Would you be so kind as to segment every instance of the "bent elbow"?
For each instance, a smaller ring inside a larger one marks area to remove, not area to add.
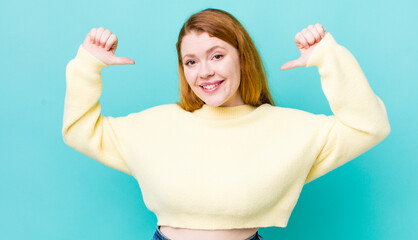
[[[377,138],[381,141],[387,137],[391,131],[391,127],[388,118],[388,116],[386,108],[382,100],[378,97],[377,98],[379,103],[381,107],[382,111],[380,115],[380,121],[378,121],[375,125],[375,131],[374,131]]]
[[[391,131],[391,127],[388,121],[386,121],[381,124],[377,124],[376,123],[375,128],[372,134],[378,142],[382,141],[384,139],[388,136]]]
[[[67,128],[63,128],[61,132],[62,137],[63,141],[66,145],[71,146],[71,143],[70,138],[68,133],[68,129]]]
[[[68,146],[73,148],[76,142],[73,140],[75,139],[74,134],[75,134],[73,128],[72,130],[72,125],[68,125],[70,126],[63,126],[61,131],[61,135],[64,143]]]
[[[65,129],[63,129],[61,133],[63,134],[61,134],[62,136],[63,142],[67,145],[69,145],[68,138],[66,133],[67,133]]]
[[[388,136],[391,131],[391,127],[388,121],[387,120],[386,124],[381,127],[380,135],[381,139],[382,140]]]

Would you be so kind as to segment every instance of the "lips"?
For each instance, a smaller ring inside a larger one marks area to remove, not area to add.
[[[205,93],[210,93],[215,91],[223,84],[224,80],[220,81],[218,81],[206,82],[201,84],[200,87]],[[216,85],[208,89],[204,88],[204,86],[209,86],[212,85]]]
[[[204,86],[216,84],[223,81],[224,80],[221,80],[219,81],[205,82],[201,84],[200,85],[200,86]]]

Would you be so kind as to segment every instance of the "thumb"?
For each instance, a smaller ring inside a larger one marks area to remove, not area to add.
[[[281,68],[281,70],[293,69],[294,68],[304,66],[301,61],[301,59],[297,59],[297,60],[290,61],[284,64]]]
[[[114,64],[124,65],[129,64],[133,64],[131,65],[135,64],[134,60],[130,59],[126,57],[116,57],[115,55],[114,60]]]

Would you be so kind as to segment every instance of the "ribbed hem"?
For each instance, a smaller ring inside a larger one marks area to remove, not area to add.
[[[194,111],[193,114],[205,118],[218,120],[231,119],[239,117],[247,114],[253,111],[253,110],[257,108],[251,105],[241,105],[230,107],[217,107],[204,104],[201,108]]]
[[[287,226],[291,213],[291,209],[287,210],[273,210],[267,213],[256,215],[258,216],[226,216],[219,214],[208,215],[206,214],[192,214],[182,213],[172,214],[160,212],[156,214],[158,220],[157,225],[184,228],[210,230],[215,230],[244,228],[267,227],[271,227],[273,226],[285,228]]]

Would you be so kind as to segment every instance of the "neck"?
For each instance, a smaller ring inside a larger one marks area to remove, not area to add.
[[[205,118],[218,120],[231,119],[239,117],[247,114],[253,111],[256,107],[255,107],[251,105],[244,104],[235,106],[228,107],[212,106],[205,104],[200,108],[192,112],[196,115]]]

